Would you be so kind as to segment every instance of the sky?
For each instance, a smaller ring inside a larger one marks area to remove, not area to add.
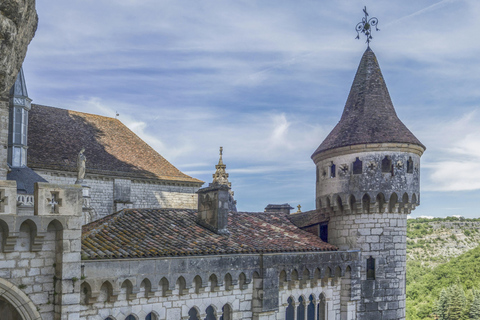
[[[220,145],[224,148],[224,159],[239,211],[262,211],[268,203],[288,203],[295,207],[300,203],[303,211],[315,209],[315,167],[310,156],[339,120],[359,62],[366,47],[365,39],[356,40],[355,26],[363,17],[362,7],[366,6],[371,17],[377,17],[380,31],[374,32],[371,47],[378,59],[398,116],[427,148],[421,162],[421,204],[411,216],[451,216],[480,217],[480,0],[307,1],[277,0],[248,1],[202,0],[38,0],[39,25],[23,66],[29,94],[34,103],[113,117],[118,113],[118,118],[182,172],[211,183]]]

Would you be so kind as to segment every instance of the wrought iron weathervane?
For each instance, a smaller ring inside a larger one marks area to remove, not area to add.
[[[368,46],[371,39],[373,39],[372,34],[371,36],[372,28],[373,27],[375,27],[376,31],[380,31],[377,26],[379,20],[375,17],[370,18],[365,5],[363,12],[365,13],[365,17],[363,17],[361,22],[359,22],[356,26],[357,35],[356,39],[360,39],[360,33],[366,34],[365,35],[367,39],[366,42]]]

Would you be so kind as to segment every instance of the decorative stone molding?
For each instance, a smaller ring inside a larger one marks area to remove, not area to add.
[[[22,320],[42,320],[37,308],[28,296],[20,289],[10,282],[4,279],[0,278],[0,297],[10,303],[22,317]]]
[[[17,194],[17,186],[16,181],[4,180],[0,180],[0,215],[5,214],[16,214],[16,208],[17,202],[16,204]]]

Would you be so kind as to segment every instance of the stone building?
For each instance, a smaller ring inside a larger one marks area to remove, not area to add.
[[[8,162],[11,169],[7,179],[16,181],[25,199],[33,199],[33,185],[36,181],[63,184],[75,184],[77,178],[77,157],[80,150],[85,148],[86,164],[86,174],[82,182],[88,200],[84,205],[84,222],[92,221],[125,208],[184,208],[193,209],[198,205],[196,192],[204,182],[182,173],[117,119],[74,111],[39,105],[31,105],[22,69],[20,71],[10,93],[11,101]],[[49,138],[45,140],[45,132]]]
[[[210,320],[252,319],[261,320],[405,319],[406,216],[419,204],[420,157],[425,148],[397,117],[375,56],[368,48],[360,62],[341,120],[312,156],[317,176],[316,209],[309,212],[289,215],[289,205],[269,206],[265,213],[237,212],[225,165],[221,156],[212,183],[199,190],[201,182],[181,173],[115,119],[41,106],[31,106],[27,166],[11,167],[12,180],[0,180],[0,311],[3,319],[42,320],[58,319],[113,320]],[[156,191],[177,193],[184,208],[165,205],[158,198],[142,201]],[[97,220],[82,226],[84,212],[89,209],[86,199],[105,209]],[[87,157],[85,180],[72,163],[83,146]],[[185,193],[198,195],[195,200],[184,200],[181,188],[191,188]],[[25,200],[26,194],[31,183],[34,191],[29,203]],[[22,123],[10,129],[12,134],[26,126]],[[11,95],[10,110],[14,110],[15,97]],[[53,117],[59,128],[47,125]],[[143,155],[134,161],[132,152]],[[12,142],[11,149],[24,146]]]

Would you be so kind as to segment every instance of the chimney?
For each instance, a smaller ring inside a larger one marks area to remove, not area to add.
[[[222,158],[223,148],[220,146],[220,156],[218,164],[216,166],[216,171],[213,175],[213,180],[208,187],[197,190],[198,198],[198,208],[197,223],[218,234],[229,234],[227,227],[228,225],[228,213],[232,211],[236,212],[236,202],[233,198],[233,193],[231,190],[231,184],[228,180],[228,173],[225,172],[226,166],[223,162]]]

